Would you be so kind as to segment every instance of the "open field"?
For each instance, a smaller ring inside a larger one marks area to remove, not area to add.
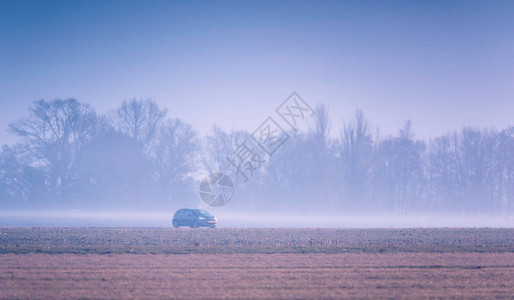
[[[0,253],[51,253],[106,254],[135,253],[144,254],[227,253],[331,253],[362,252],[366,253],[407,252],[514,252],[514,229],[474,229],[470,228],[456,229],[280,229],[247,229],[225,228],[218,229],[124,228],[34,228],[0,227]]]
[[[214,229],[194,229],[102,228],[14,228],[2,227],[0,233],[0,299],[15,299],[152,298],[158,299],[169,298],[283,298],[287,299],[310,298],[390,298],[453,297],[514,298],[514,229]]]
[[[36,254],[18,255],[10,254],[0,255],[0,298],[70,299],[75,298],[191,298],[195,299],[216,298],[324,298],[358,297],[379,298],[460,297],[514,298],[514,253],[399,253],[371,254],[358,253],[340,254],[235,254],[145,255],[138,254],[102,255],[95,254],[81,255],[66,254],[58,255]]]

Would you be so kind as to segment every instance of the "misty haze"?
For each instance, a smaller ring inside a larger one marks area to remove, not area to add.
[[[339,224],[332,222],[333,227],[362,226],[368,222],[377,226],[408,224],[415,226],[466,225],[463,216],[469,217],[469,226],[512,225],[514,209],[514,128],[465,128],[426,140],[416,139],[410,119],[394,134],[382,135],[379,128],[359,110],[338,129],[332,127],[328,107],[320,103],[302,116],[299,112],[290,115],[294,121],[306,123],[305,130],[283,130],[289,136],[270,154],[261,149],[254,133],[243,130],[226,131],[215,125],[204,137],[192,125],[178,118],[167,117],[167,109],[150,100],[125,100],[114,110],[99,115],[92,106],[73,99],[36,100],[30,107],[27,116],[11,123],[8,131],[19,139],[19,143],[2,146],[1,159],[2,210],[15,212],[26,211],[27,225],[37,225],[38,218],[50,225],[43,212],[59,212],[63,215],[52,213],[50,219],[68,218],[56,221],[60,225],[85,224],[79,212],[89,213],[91,217],[87,225],[102,224],[101,215],[107,212],[124,213],[140,225],[144,225],[144,214],[171,212],[181,207],[209,207],[200,199],[199,182],[210,173],[219,172],[228,176],[235,182],[233,197],[224,207],[210,209],[224,216],[233,226],[238,214],[263,214],[263,219],[253,225],[274,227],[287,224],[280,215],[288,217],[301,216],[300,226],[322,226],[328,222],[326,217],[342,216]],[[442,216],[431,225],[428,220],[408,223],[408,215],[421,216]],[[240,152],[242,144],[252,156],[245,161]],[[443,219],[453,215],[460,216],[460,221]],[[4,225],[9,225],[9,214],[4,213]],[[78,216],[76,220],[65,215],[74,212]],[[108,213],[109,225],[117,225]],[[334,130],[338,132],[335,138],[330,132]],[[383,219],[382,223],[375,220],[379,216]]]
[[[0,0],[0,299],[279,299],[514,298],[514,1],[279,1],[43,0]]]

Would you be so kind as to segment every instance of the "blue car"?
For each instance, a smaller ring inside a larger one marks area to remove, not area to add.
[[[172,223],[173,227],[177,228],[181,226],[188,226],[192,228],[206,227],[215,228],[217,224],[217,219],[206,211],[201,209],[192,209],[184,208],[186,209],[181,209],[177,211],[174,215]]]

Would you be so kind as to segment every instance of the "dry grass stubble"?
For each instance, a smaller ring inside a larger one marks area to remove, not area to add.
[[[23,255],[7,254],[0,255],[0,298],[54,298],[61,299],[84,298],[328,298],[351,297],[408,298],[424,296],[429,297],[514,297],[514,253],[400,253],[290,254],[194,254],[186,255],[162,254],[150,255],[128,254],[103,255],[93,254],[82,255],[72,254],[27,254]]]

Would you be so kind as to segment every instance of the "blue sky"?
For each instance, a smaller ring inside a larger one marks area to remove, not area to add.
[[[505,127],[514,124],[514,2],[509,1],[250,1],[147,1],[0,1],[0,144],[15,142],[6,131],[8,123],[27,115],[26,110],[33,100],[73,97],[92,105],[101,113],[118,106],[123,99],[150,98],[169,109],[169,115],[190,122],[203,134],[215,123],[226,129],[235,128],[253,130],[294,90],[311,104],[324,103],[329,107],[334,133],[338,134],[343,119],[348,119],[358,107],[363,109],[368,118],[381,127],[382,133],[394,133],[408,119],[412,119],[415,133],[421,138],[429,138],[467,125],[483,127]]]

